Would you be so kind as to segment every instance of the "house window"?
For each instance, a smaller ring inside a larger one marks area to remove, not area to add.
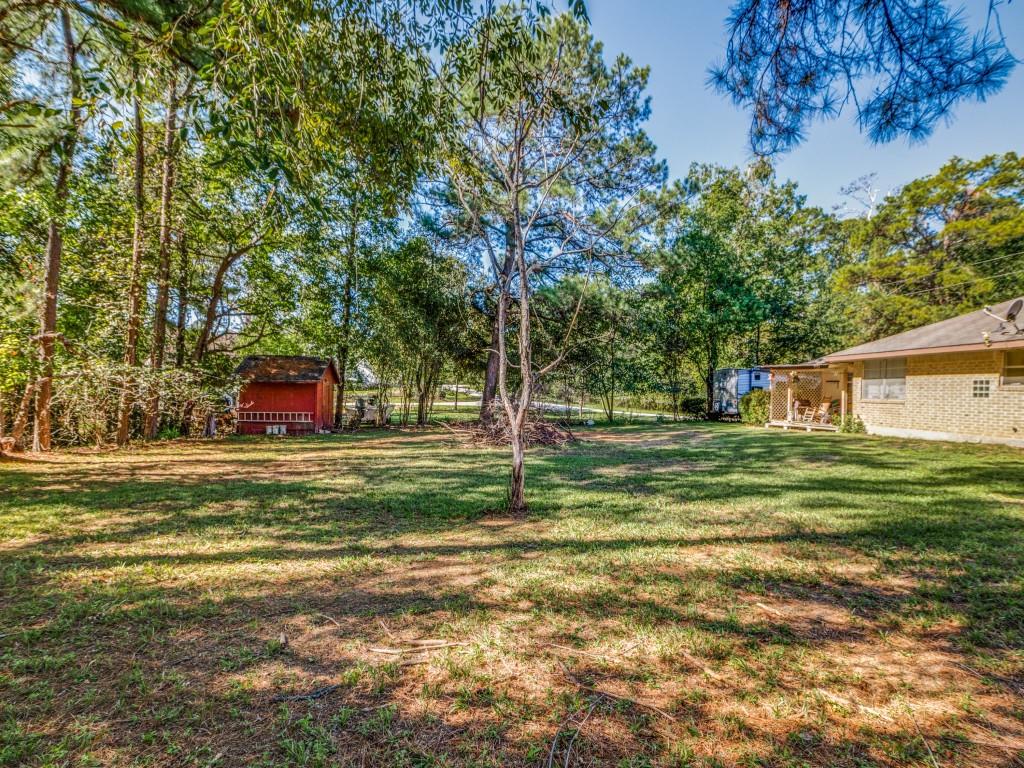
[[[862,385],[862,400],[904,400],[906,391],[906,358],[889,358],[877,360],[869,360],[864,362],[864,375]]]
[[[1015,349],[1004,352],[1003,385],[1024,388],[1024,349]]]
[[[989,380],[985,379],[983,380],[974,380],[972,386],[972,396],[975,398],[986,398],[990,397],[991,388]]]

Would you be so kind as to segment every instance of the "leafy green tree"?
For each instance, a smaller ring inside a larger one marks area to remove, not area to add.
[[[783,334],[795,313],[803,312],[816,295],[814,289],[825,273],[820,246],[820,212],[806,208],[793,183],[777,184],[769,166],[759,163],[744,171],[707,166],[693,166],[684,184],[687,203],[675,225],[668,228],[668,247],[662,256],[657,286],[663,300],[677,317],[679,334],[672,344],[678,349],[685,348],[705,394],[707,414],[712,414],[714,370],[727,364],[771,362],[764,359],[765,336],[774,334],[773,355],[788,357]]]
[[[426,425],[440,381],[439,377],[445,365],[456,361],[470,340],[470,316],[468,310],[468,276],[464,264],[454,256],[438,254],[425,237],[414,237],[396,248],[385,252],[368,265],[368,281],[372,281],[373,298],[369,305],[368,340],[378,376],[388,377],[398,373],[406,391],[416,397],[416,424]]]
[[[693,379],[690,358],[691,345],[696,341],[690,337],[686,321],[687,306],[682,295],[673,290],[666,281],[656,280],[642,293],[638,307],[637,320],[640,343],[644,346],[652,373],[652,388],[667,395],[670,409],[674,420],[678,420],[681,415],[682,400],[690,389],[690,383]]]
[[[857,343],[941,320],[1024,293],[1024,271],[1019,267],[1024,250],[1024,159],[1013,153],[987,156],[975,161],[953,158],[936,173],[911,182],[879,204],[876,214],[847,222],[849,262],[836,273],[834,288],[841,296],[852,332],[847,341]]]
[[[84,151],[108,139],[124,102],[133,103],[140,118],[146,107],[117,85],[134,80],[123,63],[144,52],[153,64],[166,93],[159,165],[162,175],[156,224],[155,298],[149,330],[149,367],[161,369],[166,356],[175,249],[184,263],[188,254],[187,238],[173,235],[180,217],[176,208],[179,108],[202,116],[198,127],[225,151],[223,156],[272,183],[300,190],[322,185],[324,175],[345,180],[360,170],[353,187],[407,194],[426,165],[436,127],[436,99],[429,76],[427,46],[464,26],[464,13],[447,18],[447,4],[351,0],[282,4],[265,0],[231,0],[200,3],[183,0],[77,2],[26,0],[0,12],[0,151],[43,191],[41,216],[48,221],[45,269],[36,277],[44,287],[39,307],[38,364],[34,366],[35,445],[44,450],[50,443],[50,403],[61,338],[59,313],[69,194]],[[129,341],[124,356],[136,363],[144,267],[141,236],[136,237],[127,295]],[[187,301],[178,300],[174,362],[185,361],[184,337],[189,315]],[[148,395],[144,434],[153,437],[159,426],[159,392]],[[131,405],[123,401],[118,418],[119,439],[126,440]],[[185,295],[189,268],[181,266],[178,294]],[[237,255],[246,243],[231,243],[226,252]],[[194,82],[194,101],[188,98],[184,81]],[[143,224],[144,205],[137,205],[136,223]],[[136,130],[137,145],[142,148],[142,130]]]
[[[512,8],[481,19],[473,38],[449,52],[441,84],[456,106],[458,142],[442,137],[447,180],[462,207],[464,228],[475,236],[489,269],[495,303],[495,324],[492,334],[496,357],[496,390],[511,436],[512,462],[508,511],[517,515],[525,513],[524,431],[537,382],[560,365],[564,352],[541,364],[533,357],[531,297],[540,275],[580,269],[589,260],[615,257],[622,252],[621,233],[643,221],[636,211],[646,192],[664,181],[665,167],[654,158],[654,147],[641,128],[650,108],[643,95],[648,71],[634,67],[625,56],[606,64],[602,49],[579,23],[564,14],[532,27]],[[517,349],[518,391],[513,391],[510,375],[509,345]]]
[[[635,394],[653,387],[648,362],[644,357],[645,346],[642,334],[647,330],[640,321],[643,298],[636,289],[618,287],[605,275],[584,276],[570,275],[552,285],[541,288],[535,296],[536,328],[536,346],[549,355],[557,355],[561,344],[568,344],[556,376],[583,401],[588,394],[600,399],[607,420],[614,421],[618,406],[618,397],[627,392]]]

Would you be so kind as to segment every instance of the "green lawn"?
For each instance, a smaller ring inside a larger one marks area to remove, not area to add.
[[[1008,449],[748,429],[737,425],[647,425],[583,430],[582,441],[564,449],[532,451],[528,464],[532,516],[523,522],[502,517],[506,453],[463,446],[449,430],[371,432],[300,439],[262,438],[171,444],[119,453],[66,453],[0,465],[0,765],[392,766],[997,766],[1024,765],[1024,453]],[[425,638],[451,644],[423,651]],[[313,694],[319,697],[281,702],[280,696]]]

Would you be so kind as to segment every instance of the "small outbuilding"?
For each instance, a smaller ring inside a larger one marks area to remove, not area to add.
[[[235,371],[243,381],[237,403],[237,433],[242,434],[312,434],[329,429],[334,425],[335,407],[335,389],[341,380],[332,359],[298,356],[259,355],[247,357]]]

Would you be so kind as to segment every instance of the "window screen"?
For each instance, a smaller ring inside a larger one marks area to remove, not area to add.
[[[862,399],[867,400],[901,400],[905,398],[906,388],[906,358],[889,358],[887,359],[865,361],[862,389]]]
[[[1024,349],[1016,349],[1005,352],[1004,359],[1003,384],[1018,387],[1024,387]]]

